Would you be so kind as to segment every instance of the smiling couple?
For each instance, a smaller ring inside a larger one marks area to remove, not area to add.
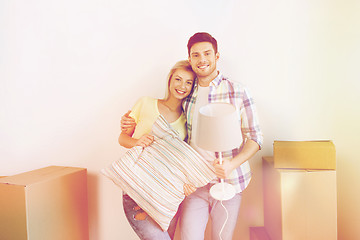
[[[119,144],[127,148],[138,146],[147,147],[153,142],[154,138],[150,133],[152,126],[158,117],[162,115],[174,130],[178,132],[180,138],[187,141],[201,156],[212,163],[217,177],[207,185],[197,188],[189,184],[184,185],[185,199],[181,204],[167,231],[162,231],[155,221],[137,206],[137,205],[125,192],[123,196],[123,204],[125,213],[130,224],[140,239],[152,239],[156,240],[173,239],[177,222],[179,221],[181,239],[188,240],[203,240],[207,223],[210,217],[212,221],[212,239],[231,240],[235,229],[241,202],[241,193],[249,184],[251,177],[250,165],[248,161],[261,147],[263,140],[253,99],[245,86],[238,82],[232,82],[217,69],[217,63],[220,57],[216,39],[206,32],[200,32],[193,35],[189,40],[187,45],[188,51],[188,60],[178,61],[168,74],[167,94],[164,99],[156,99],[149,97],[141,97],[131,110],[122,117],[121,122],[122,131],[119,137]],[[236,108],[244,141],[240,143],[238,148],[222,153],[224,157],[224,163],[220,165],[215,152],[206,151],[198,147],[195,143],[198,113],[200,107],[213,102],[225,102],[233,104]],[[235,198],[221,202],[229,212],[228,217],[219,200],[212,198],[209,192],[211,186],[218,182],[220,178],[233,185],[236,191]]]

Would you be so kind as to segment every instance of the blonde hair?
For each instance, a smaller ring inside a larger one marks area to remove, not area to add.
[[[188,60],[180,60],[172,67],[167,77],[167,85],[165,94],[165,98],[163,99],[167,99],[169,96],[170,91],[169,90],[170,82],[172,77],[176,70],[181,69],[182,69],[189,72],[193,73],[194,77],[196,76],[196,75],[192,69],[192,68]],[[194,81],[192,88],[193,89],[195,81],[195,78]]]

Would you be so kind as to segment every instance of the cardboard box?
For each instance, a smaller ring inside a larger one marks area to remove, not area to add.
[[[271,239],[284,240],[301,240],[305,239],[310,240],[318,240],[320,239],[333,240],[337,239],[337,202],[336,179],[336,171],[332,170],[322,170],[316,171],[302,170],[280,169],[274,168],[273,158],[269,157],[263,159],[264,215],[264,224],[267,232]]]
[[[5,177],[0,179],[0,240],[6,240],[85,240],[89,239],[88,231],[87,174],[87,170],[83,168],[52,166],[48,167],[12,176]]]
[[[336,156],[335,147],[332,141],[274,141],[274,158],[275,168],[303,169],[313,169],[336,170]]]
[[[251,227],[249,228],[250,236],[250,240],[271,240],[268,235],[266,229],[263,227]]]
[[[282,214],[281,205],[281,195],[280,172],[276,169],[274,169],[273,157],[264,157],[262,162],[263,166],[263,198],[264,208],[264,226],[270,238],[271,239],[282,240],[282,223],[281,212]]]

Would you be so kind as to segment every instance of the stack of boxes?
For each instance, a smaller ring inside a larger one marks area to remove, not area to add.
[[[330,141],[274,141],[274,157],[263,157],[263,164],[264,218],[264,227],[269,238],[273,240],[320,240],[324,239],[328,240],[337,239],[337,202],[336,179],[336,156],[334,144]]]
[[[89,240],[88,225],[87,178],[87,170],[83,168],[65,167],[57,166],[48,167],[7,177],[0,178],[0,240],[65,240]]]

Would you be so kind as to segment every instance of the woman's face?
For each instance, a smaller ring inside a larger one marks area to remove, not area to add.
[[[173,97],[177,99],[183,99],[189,95],[192,89],[193,83],[194,85],[195,74],[192,72],[182,69],[177,69],[172,76],[170,80],[169,90],[170,96],[171,97]]]

